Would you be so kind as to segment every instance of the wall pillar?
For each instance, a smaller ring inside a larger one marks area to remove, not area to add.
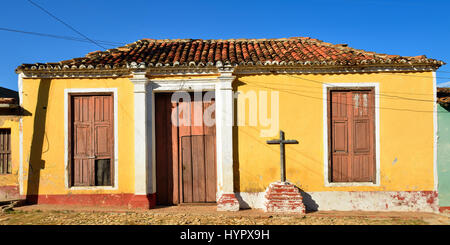
[[[219,71],[221,75],[218,77],[218,81],[216,85],[216,123],[217,167],[218,171],[217,180],[218,184],[217,201],[217,211],[239,211],[239,203],[234,193],[233,182],[233,101],[234,95],[233,97],[232,83],[235,78],[232,74],[234,69],[231,67],[220,67]]]
[[[146,208],[153,208],[156,204],[156,197],[153,185],[154,180],[153,161],[153,144],[152,140],[153,130],[153,125],[152,120],[154,111],[153,108],[153,96],[152,87],[147,78],[145,71],[135,71],[130,79],[134,86],[134,123],[135,131],[134,135],[135,141],[134,151],[135,157],[135,190],[134,195],[129,204],[130,207]]]

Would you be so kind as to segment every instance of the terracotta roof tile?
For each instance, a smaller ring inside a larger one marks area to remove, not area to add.
[[[437,102],[443,106],[443,107],[450,108],[450,88],[448,87],[441,87],[437,88]]]
[[[88,67],[96,69],[127,68],[133,62],[139,63],[143,62],[148,66],[214,66],[219,62],[232,65],[306,65],[338,65],[342,66],[372,64],[379,65],[393,65],[397,64],[408,65],[418,64],[438,67],[446,63],[438,60],[430,59],[423,55],[411,57],[405,56],[381,54],[351,48],[344,44],[332,44],[306,37],[293,37],[278,39],[240,39],[218,40],[186,39],[161,40],[149,39],[143,39],[125,46],[103,51],[96,51],[89,53],[84,57],[53,63],[24,64],[18,67],[17,71],[23,70],[80,69]]]
[[[0,97],[0,104],[16,104],[17,102],[15,98],[6,98]]]

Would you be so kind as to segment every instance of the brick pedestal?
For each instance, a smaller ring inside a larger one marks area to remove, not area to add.
[[[234,193],[230,193],[232,194],[222,194],[218,201],[217,202],[217,211],[239,211],[239,203]]]
[[[304,214],[305,212],[305,207],[302,200],[302,197],[298,188],[292,184],[288,182],[275,182],[270,184],[265,193],[264,211],[267,212],[297,213]]]

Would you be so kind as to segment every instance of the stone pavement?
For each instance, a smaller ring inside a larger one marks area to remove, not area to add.
[[[159,207],[149,210],[131,210],[122,208],[106,207],[85,207],[62,205],[28,205],[14,208],[12,212],[0,213],[0,225],[25,224],[81,224],[148,225],[450,225],[450,214],[445,214],[410,212],[370,212],[354,211],[350,212],[330,211],[321,211],[302,214],[286,214],[266,213],[260,210],[241,210],[237,212],[216,212],[216,205],[205,205]]]

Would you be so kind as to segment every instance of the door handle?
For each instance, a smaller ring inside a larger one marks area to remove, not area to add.
[[[95,156],[90,156],[92,157],[87,157],[87,159],[95,159],[97,157]]]

